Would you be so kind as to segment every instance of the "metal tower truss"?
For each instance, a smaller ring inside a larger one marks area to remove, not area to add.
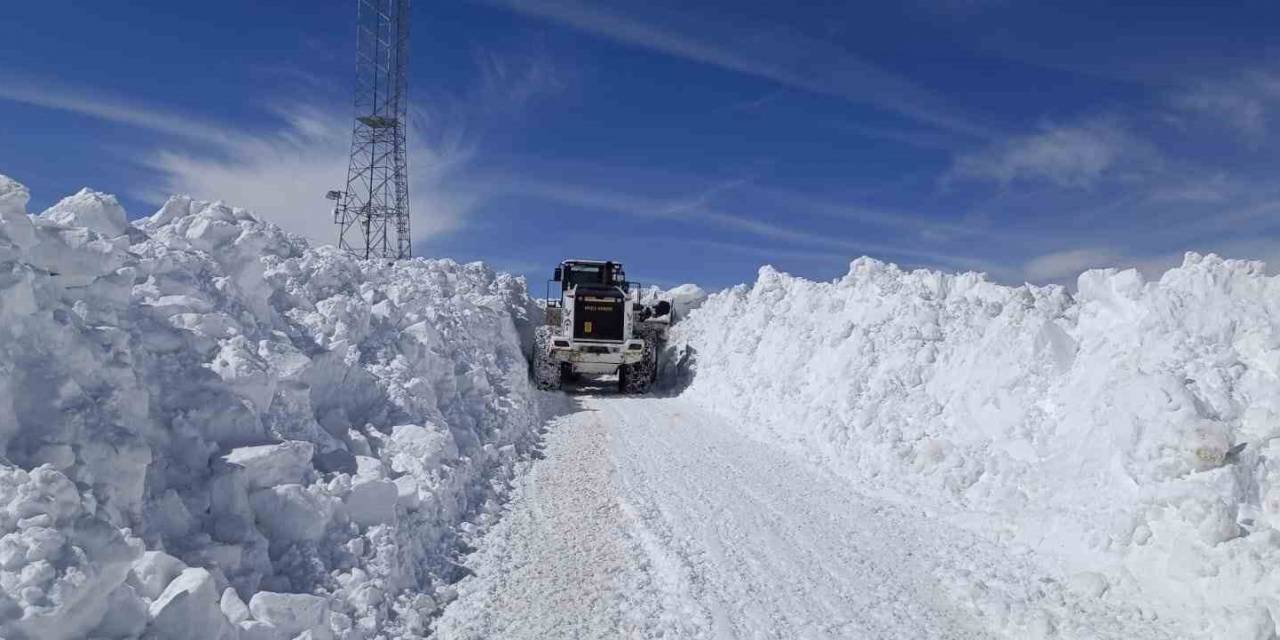
[[[327,197],[335,201],[334,218],[339,227],[339,247],[361,258],[404,259],[411,256],[411,246],[406,147],[408,25],[410,0],[357,0],[357,58],[354,124],[346,189],[342,192],[330,192]]]

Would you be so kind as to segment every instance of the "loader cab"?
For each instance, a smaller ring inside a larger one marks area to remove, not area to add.
[[[577,287],[592,288],[606,288],[619,287],[625,292],[630,292],[631,284],[626,279],[626,274],[621,264],[608,261],[578,260],[569,260],[556,267],[553,276],[553,281],[560,284],[561,293]]]

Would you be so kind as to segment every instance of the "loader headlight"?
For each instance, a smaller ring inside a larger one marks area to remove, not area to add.
[[[628,350],[635,351],[642,350],[643,344],[634,343],[627,346]]]
[[[569,348],[571,343],[567,340],[561,339],[553,340],[553,346],[559,348]]]

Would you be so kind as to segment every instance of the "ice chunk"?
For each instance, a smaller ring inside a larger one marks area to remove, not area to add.
[[[26,213],[26,207],[30,199],[30,194],[25,186],[0,173],[0,238],[7,237],[9,241],[21,248],[29,248],[35,243],[35,231],[32,223]]]
[[[221,610],[230,622],[234,624],[239,624],[250,617],[250,612],[247,606],[232,587],[227,587],[221,596],[219,605]]]
[[[223,457],[224,461],[242,468],[246,486],[250,491],[283,484],[296,484],[302,482],[311,470],[311,463],[314,447],[311,443],[302,441],[287,441],[277,444],[243,447],[234,449]]]
[[[158,211],[150,217],[139,221],[142,225],[156,227],[170,223],[177,219],[191,214],[192,206],[192,199],[188,196],[175,195],[170,197]]]
[[[250,600],[249,607],[254,619],[271,625],[286,638],[292,638],[308,630],[321,637],[317,632],[329,633],[329,605],[326,599],[314,595],[282,593],[263,591],[255,594]]]
[[[24,185],[5,175],[0,174],[0,216],[12,215],[26,215],[26,207],[30,200],[30,192]]]
[[[394,480],[397,490],[398,497],[397,498],[398,504],[409,510],[416,510],[421,504],[420,485],[415,477],[408,475],[403,475]]]
[[[147,625],[149,616],[147,604],[136,592],[132,586],[121,585],[111,593],[107,601],[106,612],[102,620],[90,635],[96,638],[130,638],[137,637]]]
[[[128,581],[142,597],[152,600],[156,599],[171,581],[187,568],[182,561],[162,551],[146,551],[134,562],[129,575]]]
[[[219,351],[207,366],[215,372],[239,395],[248,399],[261,411],[268,407],[276,388],[276,381],[268,364],[258,355],[256,346],[243,336],[235,336],[221,342]]]
[[[323,535],[333,513],[333,499],[314,490],[309,490],[297,484],[286,484],[263,489],[252,494],[249,499],[258,522],[270,538],[286,541],[316,541]]]
[[[41,218],[60,225],[85,227],[106,237],[113,237],[125,234],[128,228],[126,212],[114,196],[85,188],[76,194],[65,198],[40,214]]]
[[[254,620],[246,620],[238,623],[239,633],[239,640],[290,640],[288,637],[278,632],[274,626],[265,622]]]
[[[451,434],[448,430],[437,427],[431,428],[419,425],[407,424],[393,427],[386,446],[391,468],[398,473],[411,472],[424,473],[430,469],[437,468],[443,459],[455,457],[457,453],[457,447]]]
[[[366,455],[355,455],[356,469],[356,475],[360,477],[373,478],[385,478],[387,474],[385,465],[379,459]]]
[[[355,481],[345,502],[347,511],[352,520],[362,525],[367,526],[389,522],[394,519],[398,493],[396,483],[384,479],[360,478]]]
[[[190,568],[185,570],[167,586],[157,599],[150,605],[149,612],[152,618],[151,631],[159,637],[176,640],[229,639],[235,638],[235,632],[220,609],[214,579],[204,568]]]

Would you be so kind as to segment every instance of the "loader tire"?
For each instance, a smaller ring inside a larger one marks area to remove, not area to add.
[[[659,347],[656,335],[649,334],[643,336],[645,344],[641,361],[630,365],[623,365],[619,367],[618,377],[619,391],[625,394],[642,394],[648,392],[656,379],[657,371],[657,362]]]
[[[562,382],[561,365],[550,357],[550,348],[552,332],[552,328],[548,326],[540,326],[535,329],[533,356],[531,367],[532,377],[536,387],[543,390],[557,390],[561,388]]]

